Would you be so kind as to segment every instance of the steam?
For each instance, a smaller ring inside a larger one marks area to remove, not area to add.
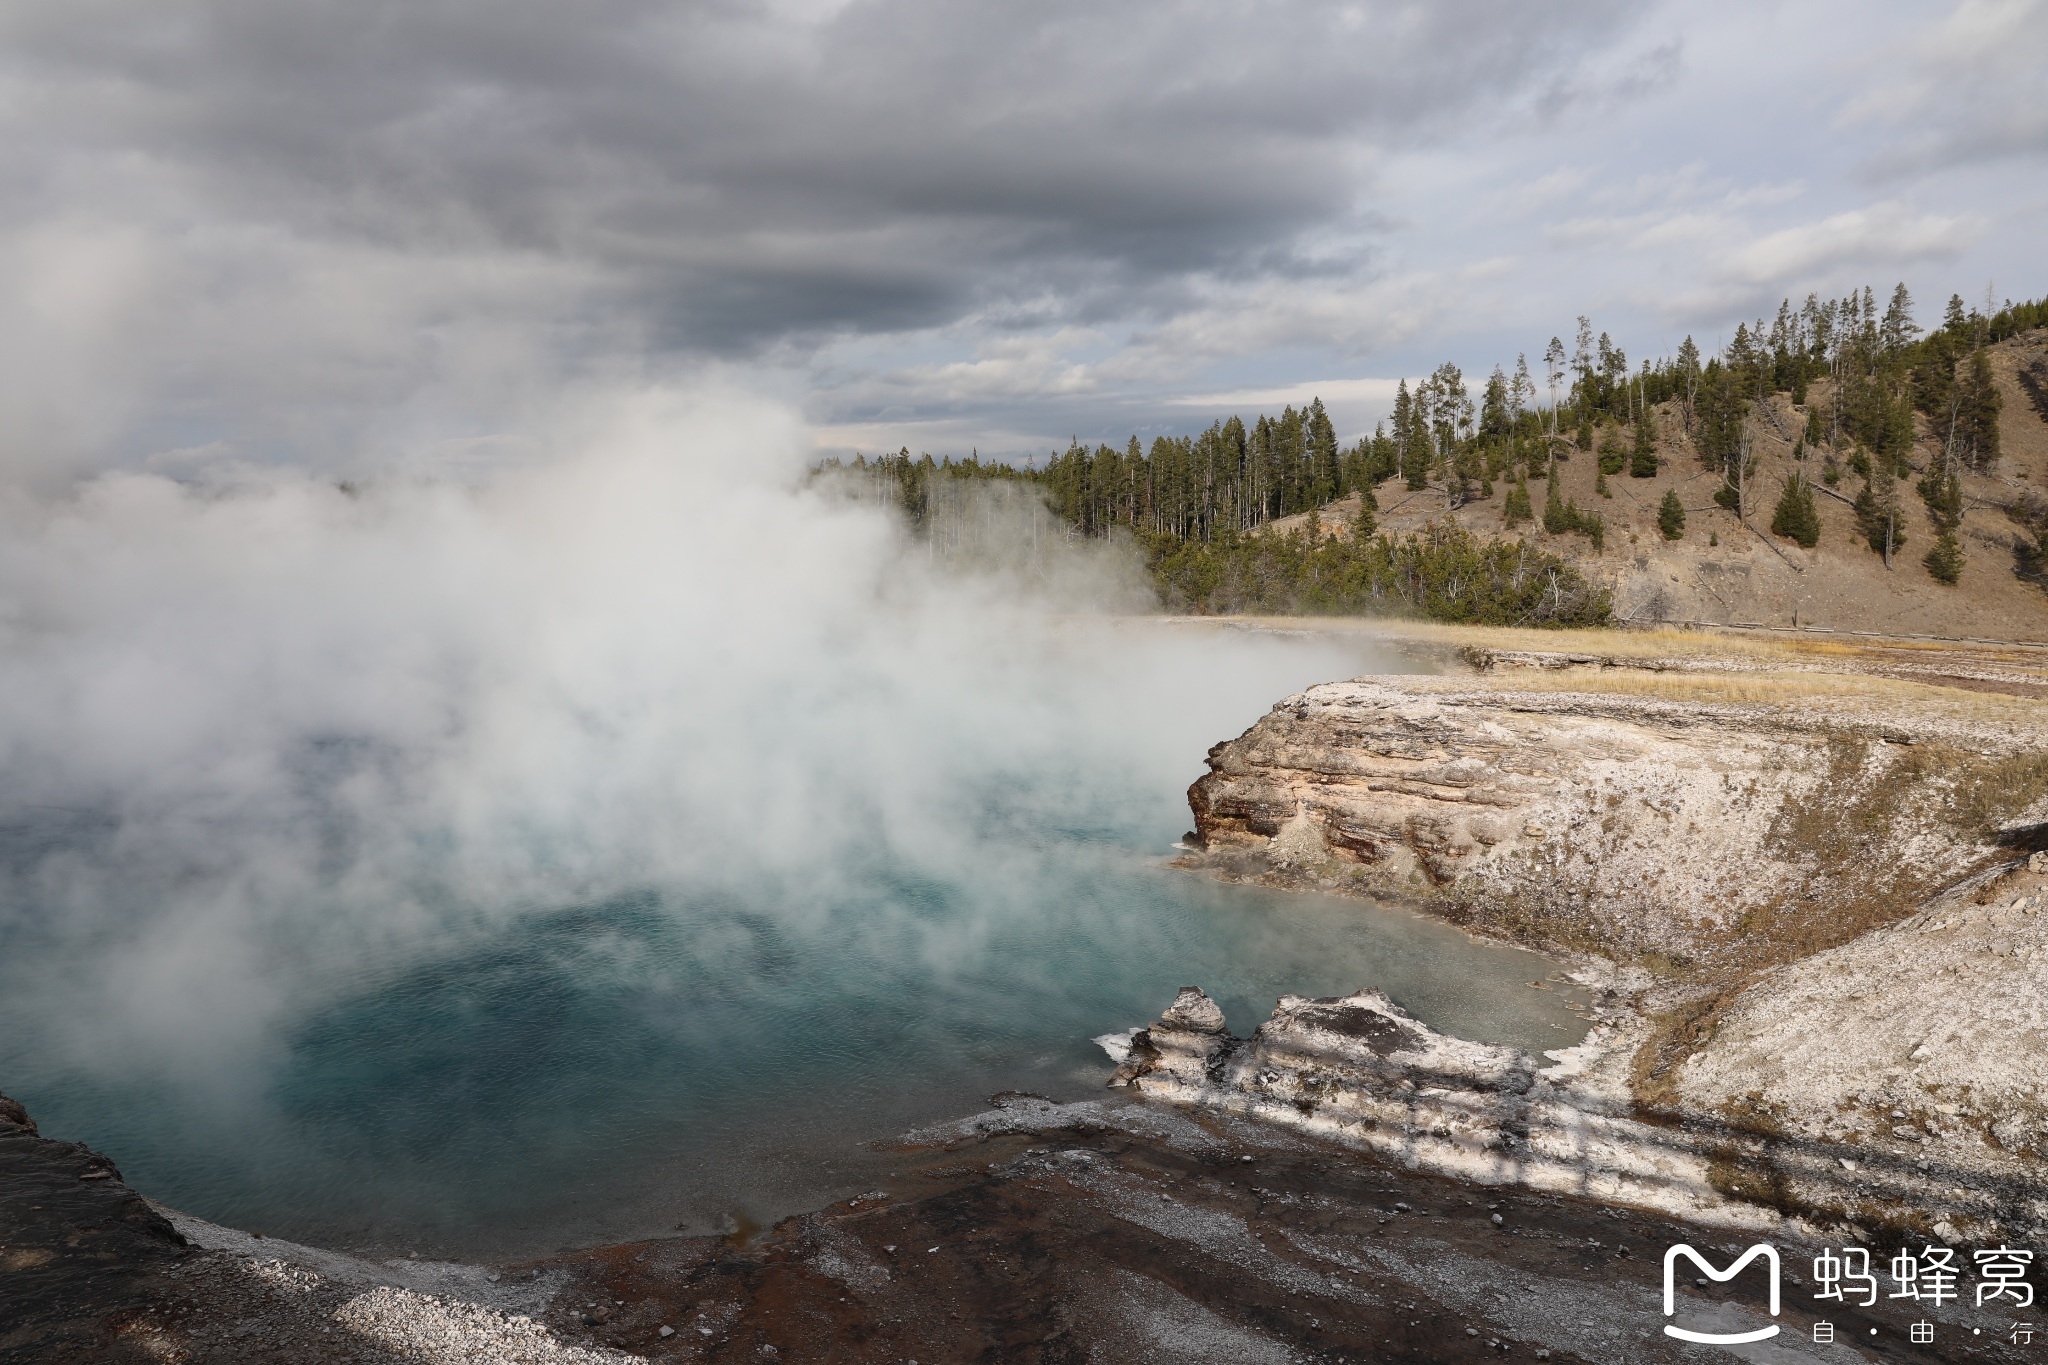
[[[1128,607],[1143,593],[1128,556],[1071,554],[1049,568],[1042,527],[999,510],[978,519],[989,570],[940,565],[884,509],[802,481],[803,442],[791,416],[742,399],[701,392],[632,394],[580,407],[533,440],[540,454],[477,485],[389,476],[352,487],[301,471],[231,467],[177,481],[155,473],[106,473],[57,498],[8,492],[0,564],[0,744],[7,776],[0,831],[0,1065],[113,1079],[145,1074],[230,1091],[258,1072],[286,1023],[394,968],[477,941],[521,914],[658,886],[770,888],[786,933],[816,932],[877,860],[1002,886],[1020,840],[1051,819],[1078,827],[1137,801],[1166,833],[1207,744],[1237,731],[1292,687],[1359,668],[1355,650],[1186,634],[1074,610],[1076,603]],[[990,926],[971,923],[905,939],[938,961]],[[998,544],[1004,518],[1034,551]]]

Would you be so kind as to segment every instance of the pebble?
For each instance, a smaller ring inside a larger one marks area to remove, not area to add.
[[[466,1362],[503,1362],[507,1365],[551,1365],[555,1362],[595,1365],[617,1359],[610,1353],[599,1353],[557,1342],[541,1324],[510,1318],[484,1307],[382,1285],[355,1296],[333,1314],[336,1322],[387,1346],[402,1350],[411,1358],[450,1365]]]

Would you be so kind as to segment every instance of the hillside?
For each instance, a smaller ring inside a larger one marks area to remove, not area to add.
[[[1825,448],[1796,463],[1791,456],[1812,408],[1832,401],[1834,383],[1816,379],[1800,407],[1783,391],[1769,397],[1771,419],[1753,416],[1748,424],[1756,461],[1745,520],[1712,500],[1723,476],[1701,459],[1671,400],[1658,408],[1660,470],[1654,478],[1607,475],[1608,498],[1597,495],[1598,454],[1558,442],[1560,495],[1607,521],[1604,552],[1594,553],[1583,535],[1544,533],[1539,515],[1546,493],[1542,480],[1530,481],[1538,519],[1510,531],[1502,524],[1509,483],[1497,480],[1491,494],[1453,509],[1443,484],[1412,492],[1394,477],[1377,489],[1379,531],[1402,535],[1450,520],[1485,539],[1524,538],[1569,560],[1612,592],[1616,623],[1692,622],[2010,639],[2048,639],[2048,578],[2036,564],[2037,532],[2026,524],[2030,507],[2048,503],[2048,394],[2034,378],[2036,364],[2048,372],[2048,328],[2037,328],[1987,348],[1999,393],[2001,456],[1986,472],[1961,472],[1964,509],[1958,535],[1967,559],[1954,586],[1935,580],[1920,561],[1937,537],[1931,514],[1910,479],[1899,484],[1905,543],[1888,568],[1859,532],[1852,502],[1864,479],[1843,464],[1833,490],[1824,483]],[[1813,484],[1822,534],[1811,550],[1769,531],[1777,496],[1796,469]],[[1683,538],[1667,542],[1656,525],[1659,502],[1675,488],[1687,514]],[[1358,511],[1358,493],[1325,505],[1315,515],[1326,534],[1341,534]],[[1920,471],[1941,458],[1940,442],[1920,415],[1911,462]],[[1299,513],[1270,523],[1277,532],[1305,530],[1310,513]]]

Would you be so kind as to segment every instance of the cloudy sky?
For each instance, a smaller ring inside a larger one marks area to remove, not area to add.
[[[1710,343],[1787,295],[1906,280],[1931,315],[1949,293],[2048,294],[2048,2],[1720,4],[1219,3],[975,5],[924,0],[304,0],[14,0],[0,7],[0,438],[8,471],[48,479],[98,467],[282,460],[345,468],[401,461],[461,468],[517,454],[525,431],[565,391],[715,377],[793,404],[822,448],[1037,455],[1064,441],[1182,430],[1319,392],[1351,435],[1381,413],[1395,377],[1451,359],[1480,372],[1590,315],[1635,357],[1663,352],[1689,332]]]

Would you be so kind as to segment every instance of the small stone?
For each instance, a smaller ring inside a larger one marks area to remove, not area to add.
[[[1465,1331],[1467,1336],[1477,1337],[1478,1333],[1477,1329],[1468,1327]]]
[[[1913,1048],[1909,1055],[1909,1060],[1917,1062],[1926,1061],[1933,1055],[1932,1051],[1924,1042]]]
[[[1503,1218],[1500,1214],[1496,1213],[1491,1216],[1491,1222],[1496,1226],[1502,1226],[1504,1222]]]
[[[665,1338],[674,1335],[675,1329],[668,1325],[662,1325],[658,1330],[658,1337]]]
[[[2003,1117],[1990,1125],[1989,1132],[2001,1147],[2009,1151],[2018,1151],[2026,1146],[2031,1135],[2031,1125],[2024,1116],[2016,1113]]]

